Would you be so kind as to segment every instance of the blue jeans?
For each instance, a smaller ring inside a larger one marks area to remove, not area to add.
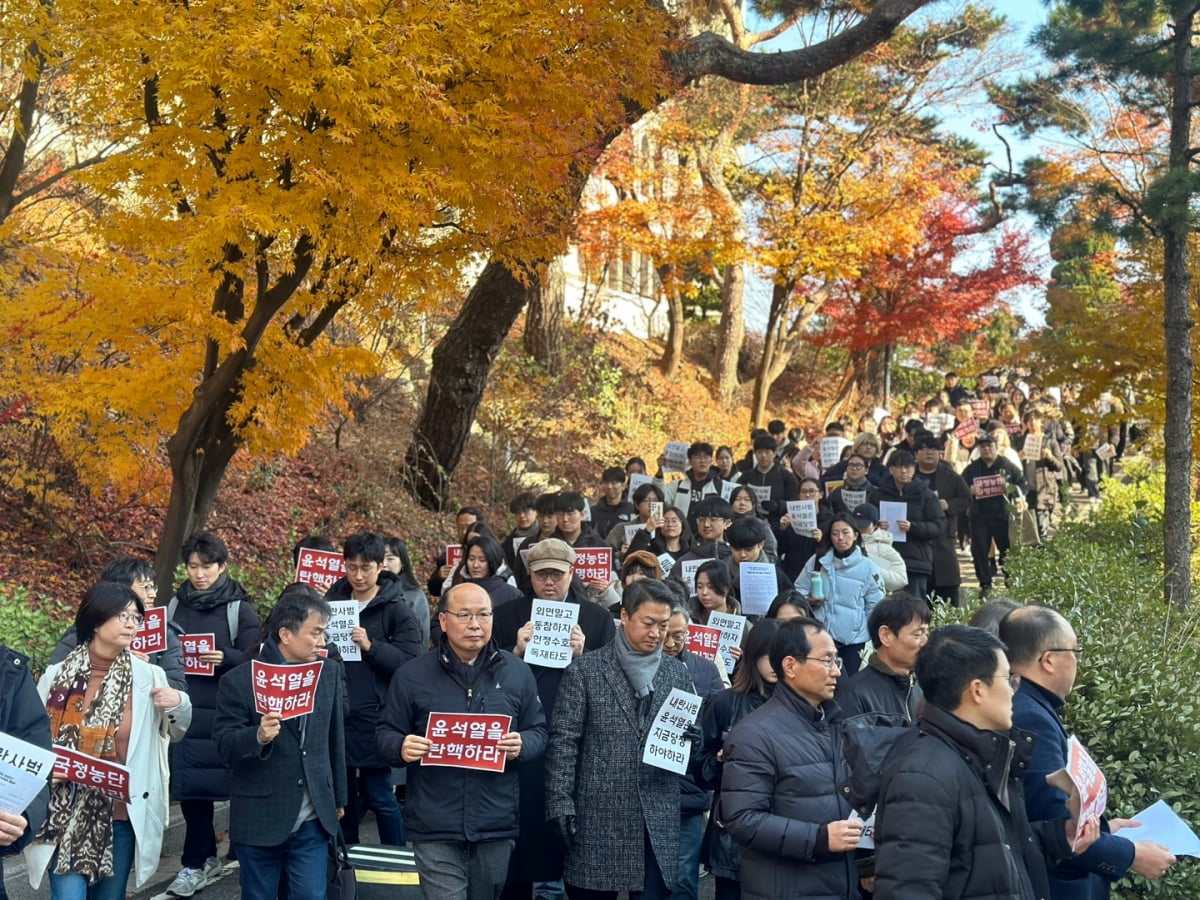
[[[679,871],[674,889],[671,894],[671,900],[697,900],[699,888],[699,860],[704,831],[704,812],[697,813],[685,813],[681,815],[679,839]]]
[[[359,843],[359,825],[367,809],[372,810],[375,815],[380,843],[392,846],[405,846],[405,835],[401,809],[394,793],[390,768],[348,768],[349,801],[341,825],[344,838],[348,844]]]
[[[244,900],[274,900],[278,895],[282,873],[286,871],[289,900],[324,900],[326,893],[326,880],[331,838],[325,831],[318,819],[314,818],[304,823],[281,844],[269,847],[254,846],[238,843],[237,850],[239,864],[241,896]]]
[[[135,840],[131,822],[122,820],[114,820],[112,826],[113,874],[89,887],[85,876],[78,874],[55,874],[54,869],[57,859],[57,851],[50,864],[50,887],[52,900],[124,900],[135,849]]]

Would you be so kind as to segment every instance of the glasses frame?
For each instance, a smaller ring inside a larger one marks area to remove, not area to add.
[[[812,661],[817,662],[823,665],[828,672],[841,671],[844,669],[844,661],[836,655],[831,658],[823,658],[806,656],[797,658],[804,661]]]
[[[139,626],[143,624],[145,619],[142,613],[122,611],[115,616],[121,623],[126,625],[131,624],[135,624]]]
[[[480,624],[486,624],[493,620],[494,613],[490,611],[474,612],[462,611],[445,611],[444,615],[454,618],[464,624],[466,624],[473,620]]]

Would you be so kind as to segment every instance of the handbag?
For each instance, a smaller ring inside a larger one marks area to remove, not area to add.
[[[356,900],[357,890],[356,873],[348,854],[348,850],[339,828],[330,842],[330,858],[327,873],[327,881],[326,894],[327,900]]]

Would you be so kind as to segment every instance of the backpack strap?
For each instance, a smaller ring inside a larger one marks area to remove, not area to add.
[[[236,647],[236,639],[239,629],[240,606],[243,601],[239,599],[231,602],[227,604],[227,622],[230,638],[230,645]]]

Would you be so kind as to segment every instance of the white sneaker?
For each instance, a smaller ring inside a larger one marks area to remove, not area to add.
[[[206,879],[206,883],[211,883],[220,877],[223,871],[223,865],[221,861],[217,856],[207,858],[203,870]]]
[[[182,868],[167,889],[166,893],[170,896],[188,898],[207,885],[208,878],[204,869]]]

